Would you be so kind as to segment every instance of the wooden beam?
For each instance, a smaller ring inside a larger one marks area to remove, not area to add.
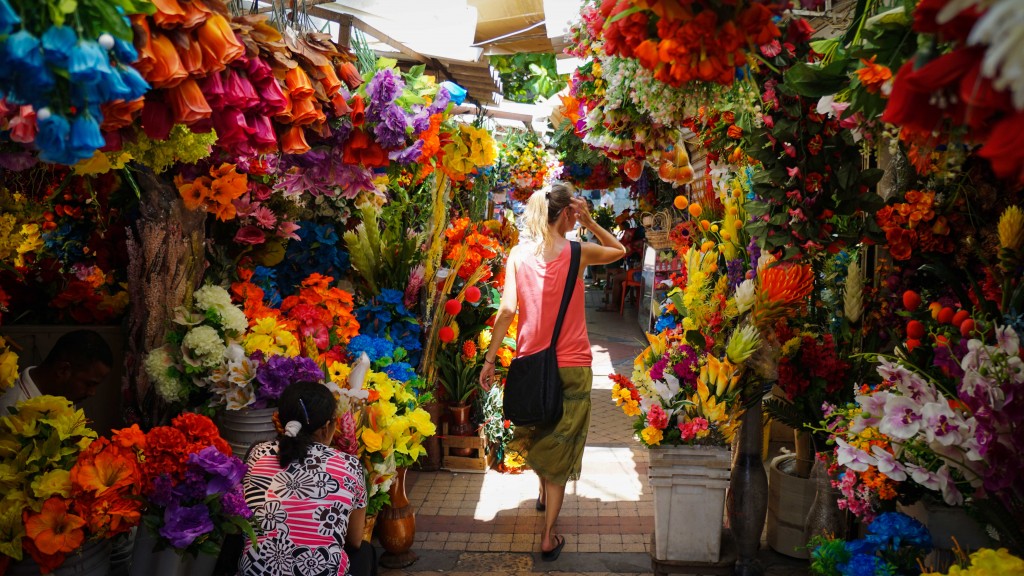
[[[311,6],[308,10],[309,15],[340,23],[343,18],[347,18],[352,27],[356,28],[378,40],[394,48],[414,61],[421,63],[428,63],[428,60],[422,55],[412,50],[403,44],[350,14],[340,12],[333,10],[327,9],[321,6]]]

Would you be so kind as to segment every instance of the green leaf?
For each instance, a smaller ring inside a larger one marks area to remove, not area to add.
[[[633,6],[613,16],[606,21],[604,25],[606,27],[611,24],[638,12],[644,9],[640,6]]]
[[[817,98],[837,93],[849,82],[849,78],[845,71],[847,62],[843,60],[838,60],[824,67],[817,65],[800,62],[795,64],[784,73],[784,88],[791,93],[813,98]]]
[[[389,68],[393,68],[397,67],[398,62],[396,59],[381,57],[377,59],[376,66],[378,70]]]
[[[828,39],[821,39],[810,42],[810,45],[813,50],[819,54],[826,54],[830,52],[839,45],[839,38],[830,38]]]

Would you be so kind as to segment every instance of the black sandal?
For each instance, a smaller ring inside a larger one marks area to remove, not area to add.
[[[544,512],[546,509],[546,505],[542,502],[541,502],[539,496],[535,504],[535,509],[539,512]]]
[[[566,542],[564,536],[555,536],[560,540],[556,547],[549,551],[543,551],[542,549],[541,556],[542,560],[550,562],[557,560]]]

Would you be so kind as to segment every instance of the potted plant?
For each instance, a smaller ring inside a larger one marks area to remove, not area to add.
[[[437,357],[438,380],[445,392],[448,403],[447,407],[450,420],[449,434],[455,436],[469,436],[474,434],[475,430],[470,418],[472,406],[471,400],[479,389],[478,377],[479,367],[478,360],[479,352],[474,341],[466,339],[460,347],[451,343],[443,347]],[[452,448],[453,455],[468,456],[473,450],[462,448]]]

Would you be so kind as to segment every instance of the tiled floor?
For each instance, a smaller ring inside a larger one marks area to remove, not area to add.
[[[628,374],[636,354],[647,343],[635,319],[636,307],[626,311],[626,316],[593,310],[600,302],[600,291],[588,291],[588,323],[594,357],[593,411],[580,481],[569,483],[556,530],[567,538],[561,559],[552,563],[541,562],[538,557],[544,515],[534,509],[539,484],[533,472],[512,475],[489,471],[484,474],[410,471],[408,475],[408,496],[417,513],[417,533],[413,549],[421,560],[404,570],[381,570],[384,576],[429,572],[452,574],[528,574],[553,572],[572,574],[650,574],[651,567],[649,554],[654,527],[652,498],[647,482],[648,453],[632,438],[631,421],[610,400],[611,383],[607,375],[619,367],[621,373]],[[785,571],[778,574],[794,574],[799,572]]]

